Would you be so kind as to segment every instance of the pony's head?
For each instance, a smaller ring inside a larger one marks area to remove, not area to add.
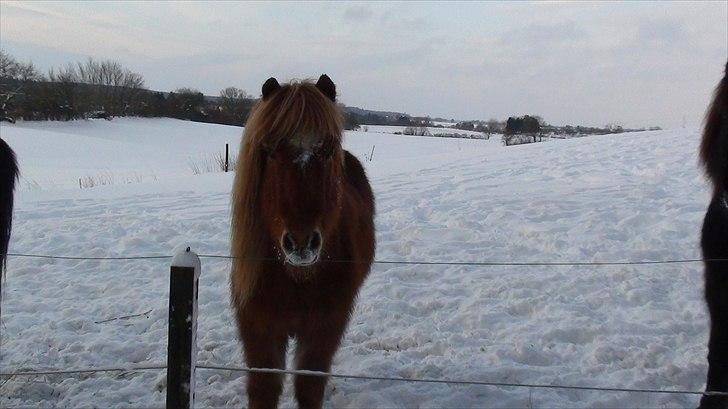
[[[248,211],[258,210],[260,237],[274,247],[281,261],[294,270],[313,266],[321,259],[339,219],[341,213],[343,181],[342,119],[335,102],[336,94],[335,85],[326,75],[322,75],[316,84],[306,81],[280,85],[274,77],[265,82],[262,89],[262,98],[251,114],[246,126],[242,160],[251,160],[245,167],[256,174],[257,184],[255,197],[250,197],[252,207]]]

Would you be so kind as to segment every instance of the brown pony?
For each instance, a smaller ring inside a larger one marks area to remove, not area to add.
[[[316,82],[292,82],[281,86],[275,78],[268,79],[262,87],[262,97],[251,113],[246,125],[232,195],[232,254],[235,258],[232,266],[231,279],[232,300],[247,366],[258,368],[284,368],[288,339],[296,339],[295,369],[328,371],[347,325],[359,289],[369,272],[375,249],[374,222],[374,198],[363,167],[353,155],[342,149],[342,117],[335,103],[336,93],[335,84],[325,74]],[[276,408],[282,388],[283,376],[276,374],[250,373],[247,382],[249,408]],[[295,376],[295,395],[300,407],[317,408],[322,406],[326,377]]]
[[[713,186],[713,196],[704,220],[701,239],[701,245],[705,261],[705,297],[709,312],[711,324],[708,348],[708,369],[706,391],[715,391],[728,392],[728,62],[724,77],[716,89],[714,100],[707,114],[700,152],[702,163]],[[728,408],[728,397],[704,395],[700,403],[700,408]]]

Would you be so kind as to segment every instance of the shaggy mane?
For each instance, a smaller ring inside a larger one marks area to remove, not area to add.
[[[715,91],[715,96],[706,116],[702,142],[700,149],[700,160],[705,170],[707,175],[713,184],[716,196],[723,190],[728,189],[728,63],[727,63],[724,77],[718,85]]]

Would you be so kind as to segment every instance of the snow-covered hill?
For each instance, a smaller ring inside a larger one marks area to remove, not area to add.
[[[704,384],[708,324],[702,300],[702,272],[700,264],[592,267],[534,267],[396,266],[374,265],[334,365],[335,372],[381,375],[576,385],[700,390]],[[365,163],[377,198],[377,260],[492,261],[603,261],[699,258],[698,233],[709,192],[697,168],[698,132],[680,130],[599,136],[503,148],[498,141],[410,137],[370,132],[348,132],[344,144]],[[229,194],[233,174],[215,173],[193,175],[189,163],[222,151],[226,142],[236,152],[242,129],[164,119],[119,119],[111,121],[1,124],[0,135],[17,150],[23,170],[11,252],[98,256],[166,254],[187,243],[200,253],[228,254]],[[168,261],[74,261],[10,258],[4,291],[0,367],[7,370],[118,365],[166,361]],[[327,390],[327,407],[695,407],[697,396],[458,386],[332,379]],[[0,407],[48,406],[143,407],[164,405],[165,374],[158,372],[14,378],[0,386]],[[200,286],[199,361],[229,365],[243,363],[228,302],[228,261],[204,259]],[[241,406],[244,401],[244,374],[199,370],[197,386],[197,407]],[[78,178],[112,174],[112,184],[79,189]],[[282,404],[292,407],[291,388],[287,385]],[[105,320],[143,313],[130,319]]]

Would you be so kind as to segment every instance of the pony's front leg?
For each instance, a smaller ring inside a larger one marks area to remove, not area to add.
[[[250,330],[242,332],[244,352],[247,366],[251,368],[268,368],[285,369],[285,354],[287,347],[288,338],[287,334],[276,334]],[[279,397],[282,391],[283,375],[279,374],[249,372],[247,379],[248,409],[272,409],[277,408]]]
[[[708,373],[707,378],[706,391],[715,391],[728,392],[728,310],[723,312],[722,317],[712,316],[713,321],[710,334],[708,358]],[[700,402],[700,409],[716,408],[720,408],[724,409],[728,408],[728,396],[716,396],[704,395]],[[715,322],[716,319],[724,318],[724,322]]]
[[[728,300],[726,296],[728,292],[728,262],[720,261],[712,261],[707,263],[706,280],[706,297],[711,320],[711,327],[708,348],[708,370],[706,391],[715,391],[728,392]],[[710,396],[706,395],[701,399],[700,408],[728,408],[728,396]]]
[[[323,317],[304,332],[297,335],[296,364],[296,369],[326,372],[330,371],[332,359],[337,350],[348,320],[348,314],[335,317],[332,321],[330,316]],[[325,387],[329,377],[296,375],[295,380],[295,394],[300,409],[316,409],[322,407]]]

